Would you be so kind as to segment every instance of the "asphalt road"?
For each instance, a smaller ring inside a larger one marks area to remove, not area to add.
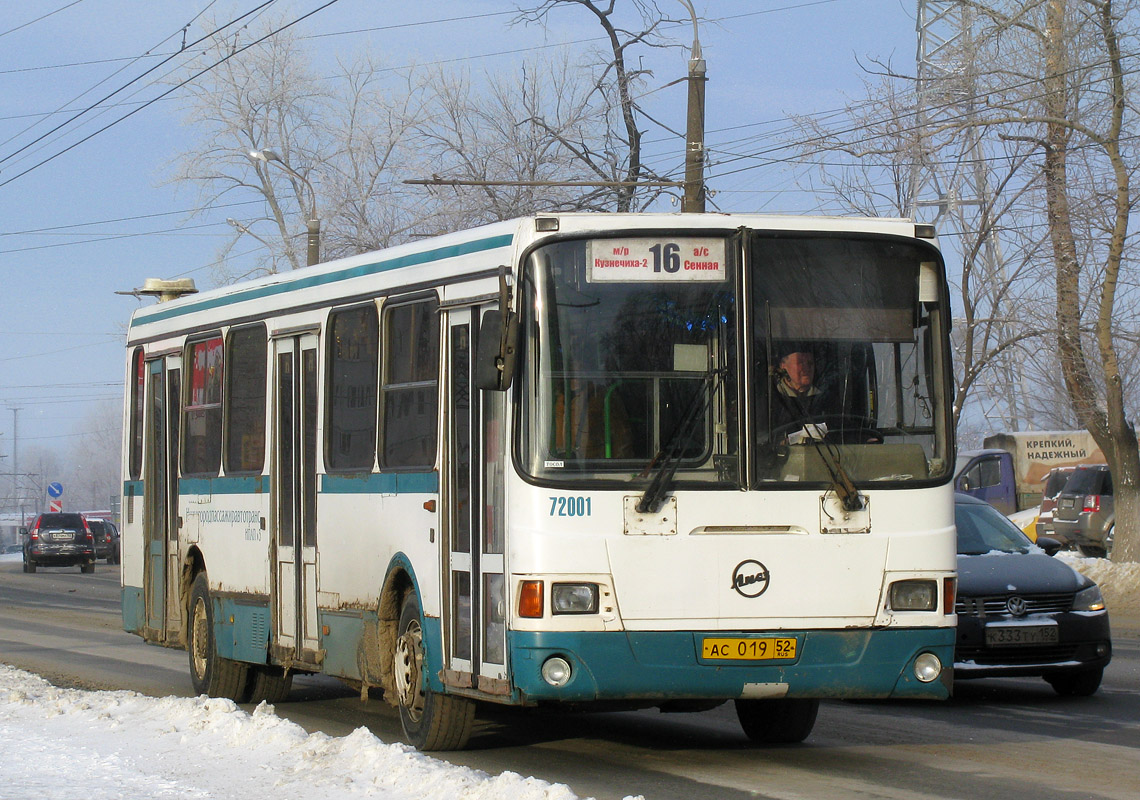
[[[1140,795],[1140,639],[1133,630],[1116,634],[1114,659],[1099,693],[1091,698],[1060,698],[1042,681],[1031,678],[958,682],[954,699],[946,703],[824,702],[813,734],[804,745],[767,748],[752,747],[740,731],[731,704],[699,714],[662,714],[655,710],[622,713],[560,714],[491,709],[483,711],[469,750],[444,756],[449,761],[496,773],[506,770],[566,784],[579,796],[603,799],[642,795],[648,800],[694,800],[701,798],[990,798],[1037,800],[1052,798],[1135,798]],[[185,652],[149,646],[119,628],[119,568],[99,564],[94,575],[81,575],[78,568],[42,569],[35,575],[22,574],[19,562],[0,562],[0,661],[34,671],[60,684],[96,689],[131,689],[153,695],[191,695]],[[400,741],[398,716],[381,698],[362,702],[356,693],[331,678],[299,677],[289,702],[277,705],[277,713],[309,729],[340,736],[364,724],[384,741]]]

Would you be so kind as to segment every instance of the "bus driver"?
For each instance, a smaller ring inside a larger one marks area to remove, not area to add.
[[[815,358],[810,346],[799,342],[789,342],[780,348],[777,366],[773,371],[774,385],[771,398],[771,423],[773,432],[783,428],[784,437],[790,432],[795,423],[812,423],[824,408],[823,395],[815,383]]]

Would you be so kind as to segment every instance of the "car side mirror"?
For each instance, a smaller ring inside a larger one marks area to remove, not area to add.
[[[1062,542],[1055,538],[1048,536],[1042,535],[1037,537],[1036,544],[1049,556],[1053,556],[1063,548]]]
[[[26,526],[23,526],[19,527],[19,535],[23,536],[27,536],[28,534],[28,529]]]

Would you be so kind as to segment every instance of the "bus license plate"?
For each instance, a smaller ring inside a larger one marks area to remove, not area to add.
[[[999,646],[997,647],[1048,644],[1057,643],[1059,639],[1058,628],[1054,626],[988,626],[985,630],[986,646]]]
[[[702,658],[707,659],[732,660],[750,660],[791,659],[797,657],[797,639],[792,637],[780,638],[704,638],[702,642]]]

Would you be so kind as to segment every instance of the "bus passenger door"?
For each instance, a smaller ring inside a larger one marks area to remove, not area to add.
[[[179,422],[180,406],[180,357],[175,356],[149,361],[147,365],[147,427],[144,445],[146,456],[143,521],[147,555],[144,564],[144,603],[149,636],[164,642],[170,632],[175,631],[179,619],[176,582],[168,580],[168,575],[178,575],[177,523]]]
[[[275,339],[275,419],[273,497],[274,519],[274,589],[276,654],[282,658],[312,663],[316,661],[319,644],[316,607],[317,580],[316,543],[317,338],[314,334]]]
[[[502,422],[505,393],[480,392],[473,387],[477,310],[462,309],[449,311],[447,349],[447,438],[444,462],[444,496],[447,532],[444,544],[446,623],[448,665],[444,672],[449,684],[499,694],[508,692],[505,651],[505,594],[502,525]]]

